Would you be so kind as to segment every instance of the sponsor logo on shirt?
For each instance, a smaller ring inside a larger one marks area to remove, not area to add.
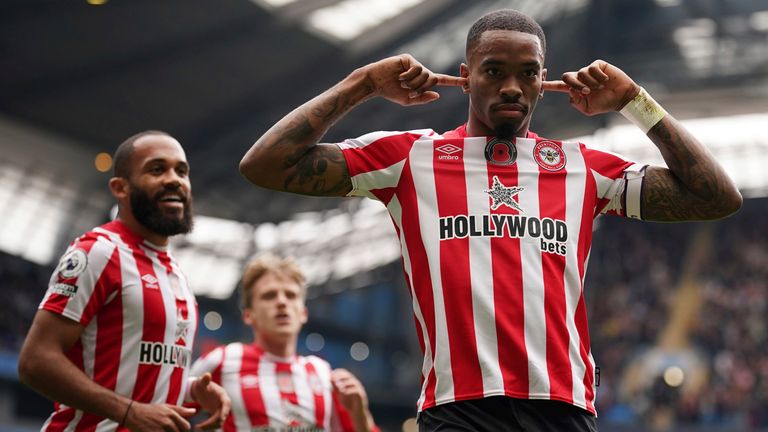
[[[440,240],[446,240],[470,237],[487,237],[530,238],[539,239],[542,252],[565,255],[567,251],[566,243],[568,239],[568,227],[564,221],[548,218],[541,218],[518,215],[500,214],[485,214],[481,215],[460,215],[443,217],[439,218]]]
[[[149,274],[144,274],[146,275],[141,276],[142,281],[144,281],[144,287],[150,289],[159,289],[158,280],[153,275]]]
[[[171,345],[158,342],[141,342],[140,346],[139,361],[140,364],[160,365],[170,365],[182,368],[187,368],[190,363],[191,355],[191,350],[185,347],[176,345]]]
[[[558,171],[564,168],[566,164],[566,157],[561,147],[557,144],[551,141],[541,141],[534,147],[533,154],[534,158],[540,167],[549,171]]]
[[[55,283],[48,289],[51,293],[60,295],[68,297],[73,297],[77,293],[78,287],[74,285],[63,283]]]
[[[59,277],[63,279],[71,279],[76,277],[83,273],[83,272],[87,266],[88,261],[86,252],[78,247],[65,254],[61,259],[57,267]]]
[[[436,158],[439,160],[459,160],[459,156],[454,154],[463,150],[461,148],[453,144],[446,144],[439,147],[435,148],[436,151],[443,153]]]

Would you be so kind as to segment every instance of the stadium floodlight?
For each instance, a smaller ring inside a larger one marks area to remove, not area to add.
[[[367,30],[377,27],[389,19],[393,18],[425,1],[423,0],[345,0],[335,4],[313,11],[306,20],[311,28],[341,41],[351,41]]]
[[[253,2],[269,9],[273,9],[283,7],[295,2],[298,0],[250,0]]]

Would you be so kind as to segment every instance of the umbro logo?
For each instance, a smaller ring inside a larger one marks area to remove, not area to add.
[[[149,274],[144,274],[141,278],[146,284],[147,289],[148,288],[152,288],[156,289],[159,288],[158,284],[158,280],[153,276]]]
[[[463,150],[459,147],[453,144],[446,144],[434,149],[437,151],[443,153],[436,158],[439,160],[459,160],[459,156],[454,154]]]
[[[436,150],[445,154],[451,155],[452,154],[458,152],[462,150],[461,148],[455,145],[451,144],[446,144],[436,148]]]

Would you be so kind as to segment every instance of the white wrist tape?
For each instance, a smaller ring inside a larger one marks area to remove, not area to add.
[[[642,87],[640,93],[622,108],[620,112],[624,117],[633,123],[642,130],[645,134],[663,118],[668,114]]]

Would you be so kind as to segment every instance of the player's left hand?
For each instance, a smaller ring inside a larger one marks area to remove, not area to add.
[[[339,401],[349,413],[351,415],[356,431],[374,431],[378,430],[371,414],[368,408],[368,398],[362,383],[350,372],[342,368],[331,371],[331,381],[335,392]]]
[[[334,389],[338,394],[340,403],[351,413],[359,412],[368,408],[368,400],[366,391],[360,381],[350,372],[345,369],[338,368],[331,372],[331,379]]]
[[[561,81],[544,81],[543,86],[543,91],[553,91],[569,93],[571,105],[579,111],[586,115],[591,116],[607,112],[620,110],[640,92],[640,86],[633,81],[627,74],[620,69],[602,60],[596,60],[589,65],[576,71],[563,73]]]
[[[230,414],[231,406],[231,401],[223,388],[212,381],[212,377],[210,373],[205,373],[197,379],[192,382],[191,386],[190,393],[194,401],[198,403],[202,409],[211,414],[209,418],[197,425],[196,429],[206,430],[219,429]]]

